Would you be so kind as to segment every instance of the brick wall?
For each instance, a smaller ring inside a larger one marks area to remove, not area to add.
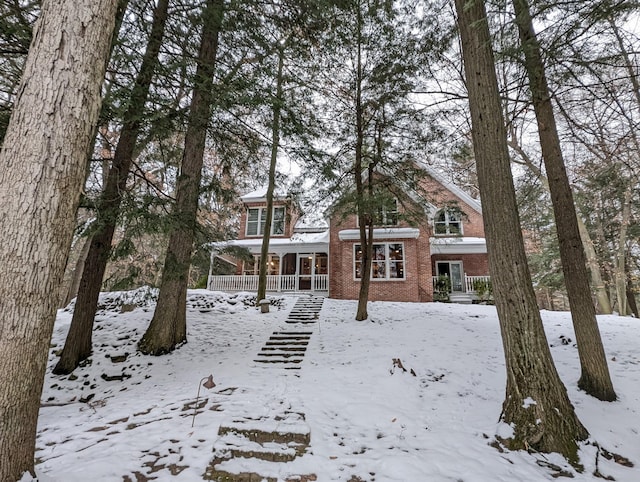
[[[471,276],[488,275],[488,260],[486,254],[446,255],[430,255],[429,239],[433,231],[433,220],[425,216],[424,220],[418,227],[421,233],[417,239],[376,239],[375,242],[402,242],[404,246],[405,280],[372,280],[370,286],[369,301],[407,301],[414,302],[433,301],[433,288],[432,277],[435,273],[435,261],[462,261],[464,271]],[[330,297],[340,299],[358,299],[361,281],[354,279],[354,245],[360,241],[339,241],[338,231],[345,229],[357,229],[356,215],[351,215],[341,219],[337,216],[332,216],[330,223]],[[484,228],[481,214],[433,178],[427,177],[422,181],[422,186],[429,197],[428,201],[438,209],[448,202],[455,199],[465,215],[463,219],[463,234],[468,237],[484,237]],[[400,227],[407,227],[407,223],[401,223]]]
[[[431,264],[432,270],[435,276],[436,270],[435,263],[438,261],[462,261],[463,265],[463,272],[469,276],[486,276],[489,274],[488,263],[488,258],[487,254],[440,254],[438,255],[433,255]]]
[[[404,260],[405,280],[371,280],[369,291],[369,301],[402,301],[415,302],[432,300],[432,285],[431,264],[429,254],[429,230],[427,220],[419,227],[421,233],[417,239],[376,239],[374,243],[402,243],[404,247]],[[356,216],[350,216],[342,221],[332,218],[330,224],[330,285],[329,296],[338,299],[358,299],[361,281],[354,279],[354,245],[360,242],[356,240],[340,241],[338,234],[341,229],[356,229]]]

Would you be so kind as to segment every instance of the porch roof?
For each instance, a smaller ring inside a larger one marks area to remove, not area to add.
[[[289,238],[271,238],[269,244],[269,252],[281,255],[288,253],[301,253],[328,252],[329,244],[329,230],[319,233],[295,233]],[[252,254],[260,254],[262,243],[262,236],[253,238],[237,240],[232,240],[216,243],[215,246],[221,248],[228,246],[238,246],[248,248]]]
[[[431,254],[477,254],[487,253],[486,241],[485,238],[475,237],[430,237]]]

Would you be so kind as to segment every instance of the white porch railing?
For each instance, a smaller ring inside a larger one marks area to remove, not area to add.
[[[469,293],[475,293],[474,284],[476,281],[480,281],[489,282],[491,278],[488,276],[469,276],[465,275],[463,284],[464,288],[464,292]],[[433,276],[433,281],[434,291],[436,291],[437,281],[439,277],[437,276]]]
[[[312,287],[312,291],[328,291],[328,275],[322,275],[307,276],[289,275],[268,275],[266,290],[270,292],[283,292],[300,291],[299,279],[308,280],[313,280]],[[208,278],[207,289],[214,291],[225,291],[229,292],[244,291],[257,291],[258,287],[258,275],[215,275]]]

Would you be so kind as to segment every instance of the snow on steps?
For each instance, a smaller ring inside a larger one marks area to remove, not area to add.
[[[270,482],[289,481],[308,482],[317,480],[314,474],[301,475],[295,468],[295,459],[304,454],[310,443],[310,430],[302,413],[287,411],[274,417],[256,419],[238,418],[221,425],[218,431],[219,438],[214,447],[214,457],[204,475],[204,479],[220,482]]]

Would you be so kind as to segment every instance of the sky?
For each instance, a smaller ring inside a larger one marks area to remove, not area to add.
[[[356,301],[325,299],[318,317],[305,325],[285,323],[298,298],[294,296],[274,297],[268,314],[252,306],[252,293],[231,295],[203,290],[188,291],[188,342],[170,355],[155,357],[140,354],[135,349],[154,312],[153,290],[144,289],[134,292],[103,293],[93,335],[94,352],[89,362],[68,377],[50,374],[70,324],[72,306],[58,312],[39,417],[36,458],[39,482],[132,481],[201,481],[217,456],[222,460],[219,470],[256,472],[283,482],[298,474],[319,481],[453,481],[476,482],[556,480],[557,475],[572,475],[575,481],[593,481],[596,465],[601,474],[621,482],[640,481],[640,353],[640,332],[635,318],[612,316],[598,316],[618,402],[601,402],[578,390],[579,364],[569,312],[541,312],[554,360],[578,415],[592,436],[579,450],[584,471],[579,473],[557,454],[514,452],[495,448],[495,434],[511,430],[498,421],[505,392],[504,361],[495,307],[438,303],[369,302],[369,320],[355,322]],[[295,454],[294,444],[257,444],[235,433],[218,435],[222,428],[240,426],[257,430],[278,430],[309,435],[311,441],[291,463],[277,463],[248,458],[223,459],[229,448]],[[307,332],[308,345],[295,371],[280,364],[255,362],[273,332]],[[200,385],[210,374],[217,385],[210,390]],[[137,305],[133,311],[120,312],[123,302]],[[595,442],[607,452],[598,452]]]

